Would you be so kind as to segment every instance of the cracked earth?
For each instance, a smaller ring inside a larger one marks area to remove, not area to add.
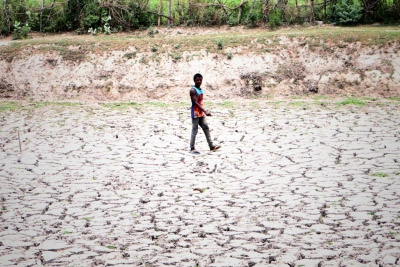
[[[193,155],[188,152],[191,124],[188,105],[141,105],[125,109],[111,109],[98,105],[67,106],[53,105],[37,108],[25,103],[22,109],[0,113],[0,179],[1,184],[0,249],[0,265],[88,266],[93,265],[162,266],[166,265],[187,266],[388,266],[400,264],[400,103],[370,103],[362,107],[307,103],[303,104],[255,101],[232,106],[209,103],[214,116],[208,118],[212,137],[223,149],[209,153],[203,132],[199,130],[196,146],[201,155]]]

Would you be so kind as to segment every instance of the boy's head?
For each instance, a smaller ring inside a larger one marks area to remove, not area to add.
[[[195,83],[195,86],[199,88],[201,86],[203,77],[200,73],[198,73],[194,75],[193,79]]]

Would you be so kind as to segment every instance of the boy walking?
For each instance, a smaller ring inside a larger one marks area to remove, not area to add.
[[[195,141],[198,130],[199,125],[203,130],[206,137],[207,142],[211,151],[214,151],[220,148],[220,145],[213,145],[212,141],[210,136],[209,127],[206,121],[206,116],[212,116],[209,112],[203,108],[203,92],[200,86],[201,86],[203,78],[202,74],[196,73],[193,78],[196,85],[190,89],[190,96],[192,104],[191,111],[192,124],[192,128],[190,144],[190,148],[192,153],[200,153],[195,150]]]

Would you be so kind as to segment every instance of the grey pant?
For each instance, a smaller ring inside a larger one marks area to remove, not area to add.
[[[191,149],[195,149],[195,141],[198,130],[198,126],[200,125],[200,126],[203,130],[207,140],[207,142],[210,148],[213,146],[210,135],[209,127],[206,121],[206,119],[204,115],[203,117],[197,118],[192,118],[192,129],[191,136],[190,147]]]

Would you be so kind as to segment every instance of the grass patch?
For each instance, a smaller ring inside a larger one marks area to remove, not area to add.
[[[225,101],[221,103],[218,104],[221,106],[225,108],[233,108],[235,105],[236,104],[232,101]]]
[[[92,219],[91,218],[85,217],[81,218],[87,222],[88,222]]]
[[[380,172],[376,172],[378,173],[373,173],[372,176],[379,177],[384,178],[382,177],[386,177],[390,176],[386,173]]]
[[[141,105],[136,102],[130,102],[126,103],[106,103],[102,104],[103,107],[111,109],[125,109],[134,107],[136,108],[140,106],[138,105]]]
[[[364,101],[352,98],[348,98],[348,99],[341,101],[340,101],[335,104],[342,105],[349,105],[364,106],[365,104],[365,102]]]
[[[15,110],[20,108],[21,107],[19,103],[15,102],[3,101],[5,102],[0,102],[0,112],[9,111],[15,111]]]
[[[51,105],[59,106],[70,107],[74,107],[81,106],[81,103],[75,102],[55,102],[45,101],[41,101],[39,102],[34,102],[33,105],[34,108],[40,108],[45,107]]]
[[[145,102],[144,104],[148,106],[159,107],[169,107],[170,105],[166,103],[160,102]]]
[[[394,97],[389,97],[388,99],[393,101],[397,101],[400,102],[400,96],[392,96]]]
[[[116,249],[117,247],[113,245],[110,245],[106,247],[109,249]]]
[[[329,99],[329,97],[325,95],[316,95],[318,96],[314,96],[313,99],[316,100],[325,100]]]
[[[302,101],[293,101],[295,102],[290,102],[290,104],[294,106],[298,106],[299,107],[304,105],[304,102]]]

